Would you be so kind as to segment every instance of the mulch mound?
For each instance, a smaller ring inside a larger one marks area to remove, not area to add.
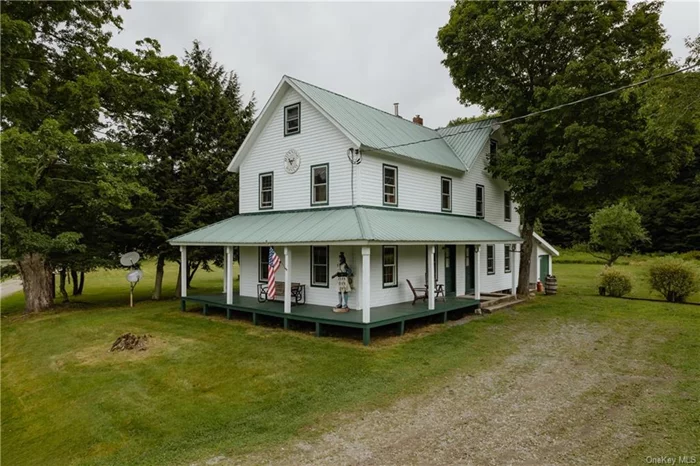
[[[147,345],[148,339],[152,337],[151,335],[144,335],[140,336],[130,333],[125,333],[116,339],[111,348],[110,352],[118,351],[131,350],[135,350],[144,351],[147,349]]]

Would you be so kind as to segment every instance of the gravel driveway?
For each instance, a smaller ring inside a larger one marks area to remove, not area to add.
[[[642,338],[632,344],[633,352],[639,352],[639,359],[630,359],[630,341],[625,342],[625,351],[616,351],[617,339],[610,329],[593,324],[573,325],[555,321],[542,327],[542,331],[520,337],[518,351],[492,370],[473,375],[458,374],[449,383],[423,395],[401,399],[389,408],[353,416],[343,415],[337,424],[341,426],[311,442],[294,442],[269,451],[236,459],[217,457],[197,464],[372,465],[440,464],[493,465],[516,464],[612,464],[621,462],[620,452],[636,442],[633,410],[651,403],[652,396],[668,388],[674,374],[658,374],[658,367],[653,370],[644,363],[644,344]]]

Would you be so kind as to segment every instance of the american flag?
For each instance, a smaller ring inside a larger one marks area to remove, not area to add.
[[[268,286],[267,295],[269,300],[274,300],[276,295],[276,284],[275,275],[280,266],[280,259],[272,247],[269,248],[268,267]]]

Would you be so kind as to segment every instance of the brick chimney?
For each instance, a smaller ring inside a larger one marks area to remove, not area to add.
[[[417,115],[413,117],[413,123],[417,124],[422,126],[423,124],[423,119],[419,116],[421,115]]]

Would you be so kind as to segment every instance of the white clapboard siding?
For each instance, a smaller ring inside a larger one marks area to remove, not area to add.
[[[241,213],[258,212],[258,185],[259,173],[274,172],[274,189],[273,210],[310,209],[311,177],[310,167],[317,164],[329,163],[329,206],[350,205],[350,163],[347,158],[347,149],[353,145],[340,131],[299,94],[290,87],[256,140],[240,167],[240,183],[239,202]],[[284,107],[301,101],[301,130],[299,134],[284,137],[283,126],[283,117]],[[296,173],[290,174],[284,170],[284,156],[292,148],[300,154],[301,165]]]
[[[371,155],[365,155],[360,166],[358,204],[377,206],[383,206],[383,163],[398,167],[398,208],[418,211],[441,212],[441,178],[447,177],[452,179],[452,214],[476,216],[476,185],[484,185],[485,195],[485,220],[515,234],[519,234],[519,216],[514,202],[511,209],[511,222],[505,221],[504,208],[504,193],[507,189],[507,184],[490,176],[486,171],[486,155],[487,145],[468,172],[462,174],[454,172],[444,171],[424,165]]]
[[[356,272],[357,266],[361,261],[361,249],[350,246],[330,246],[329,286],[325,287],[311,286],[311,246],[296,246],[290,248],[292,256],[291,267],[291,281],[306,285],[306,303],[310,304],[334,306],[338,302],[337,285],[337,280],[330,278],[337,270],[337,260],[340,252],[343,251],[349,264]],[[259,253],[257,247],[240,247],[240,296],[257,297],[257,292],[259,266]],[[360,308],[356,290],[349,294],[349,306],[354,309]],[[276,277],[277,283],[284,282],[284,268],[280,267]],[[284,263],[284,247],[274,248]],[[354,278],[354,286],[358,285],[359,275]],[[283,297],[277,299],[283,302]]]

